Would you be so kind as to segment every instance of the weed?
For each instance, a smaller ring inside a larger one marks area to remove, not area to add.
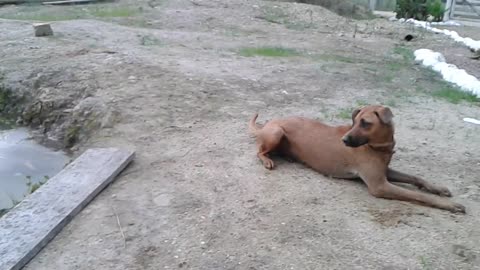
[[[31,178],[31,176],[26,176],[27,180],[27,182],[26,184],[28,188],[28,194],[32,194],[33,193],[37,190],[44,184],[49,180],[49,176],[45,176],[42,178],[44,178],[43,180],[36,183],[32,183]]]
[[[408,61],[409,62],[414,60],[414,54],[412,50],[403,46],[396,46],[393,51],[394,53],[395,54],[400,55],[402,56],[404,61]]]
[[[141,40],[140,42],[142,46],[152,46],[159,45],[162,43],[157,38],[150,36],[142,36]]]
[[[430,264],[424,256],[419,256],[420,264],[421,264],[422,270],[430,270],[432,269]]]
[[[369,102],[362,100],[358,100],[357,102],[356,100],[356,105],[359,107],[361,107],[369,105]]]
[[[336,117],[338,118],[345,119],[351,119],[352,113],[352,111],[355,109],[350,108],[346,108],[341,110],[337,113]]]
[[[388,62],[386,65],[388,69],[388,70],[393,71],[399,71],[405,67],[406,66],[402,63],[398,62]]]
[[[297,51],[297,50],[289,48],[275,47],[261,47],[257,48],[241,48],[239,54],[246,57],[260,56],[269,57],[286,57],[297,56],[301,54]]]

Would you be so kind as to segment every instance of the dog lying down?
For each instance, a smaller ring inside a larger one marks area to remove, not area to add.
[[[381,198],[413,202],[454,212],[465,213],[465,206],[438,196],[451,197],[450,191],[445,187],[434,185],[418,177],[406,174],[389,168],[395,144],[394,135],[393,114],[389,108],[382,106],[367,106],[360,109],[356,109],[352,114],[353,125],[332,127],[315,120],[299,117],[270,120],[263,127],[255,122],[259,114],[254,115],[249,124],[249,130],[256,138],[258,150],[257,156],[262,161],[265,168],[274,169],[274,163],[269,157],[269,153],[275,152],[304,163],[319,173],[337,178],[350,179],[356,179],[361,178],[368,188],[369,193],[376,197]],[[390,182],[409,183],[437,196],[427,194],[423,192],[406,189]]]

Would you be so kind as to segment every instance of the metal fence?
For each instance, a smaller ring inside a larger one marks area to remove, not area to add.
[[[480,20],[480,0],[441,0],[445,5],[446,10],[444,20],[455,19]],[[396,0],[369,0],[369,6],[371,10],[384,11],[394,11],[396,6]]]
[[[447,2],[447,7],[448,9],[448,4],[450,4],[450,10],[447,10],[449,17],[453,19],[467,19],[480,20],[480,0],[450,0],[448,1]]]

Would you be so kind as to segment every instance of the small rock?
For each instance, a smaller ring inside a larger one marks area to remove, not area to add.
[[[137,81],[137,78],[134,76],[130,76],[129,75],[128,80],[133,83]]]
[[[48,36],[52,36],[53,35],[53,31],[50,25],[51,24],[45,23],[35,23],[37,24],[33,24],[34,32],[36,37]]]
[[[409,41],[410,41],[415,37],[413,35],[409,34],[405,36],[404,39],[404,40]]]

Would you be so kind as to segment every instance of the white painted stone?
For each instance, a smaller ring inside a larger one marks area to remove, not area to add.
[[[36,37],[48,36],[52,36],[53,35],[53,31],[49,23],[36,23],[34,25],[33,23],[34,33]]]

